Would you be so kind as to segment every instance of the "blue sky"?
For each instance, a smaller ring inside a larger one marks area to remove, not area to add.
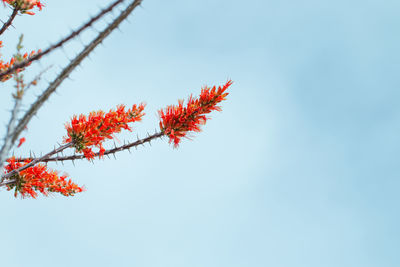
[[[234,82],[222,112],[214,114],[201,133],[193,135],[193,141],[185,140],[178,149],[173,149],[165,139],[131,153],[120,153],[118,159],[51,166],[67,173],[77,182],[86,186],[87,192],[72,198],[56,196],[34,200],[14,199],[11,193],[2,190],[0,197],[3,208],[0,245],[3,267],[92,266],[239,267],[243,266],[306,267],[399,266],[399,192],[400,109],[398,103],[400,95],[399,15],[400,1],[293,1],[150,1],[144,0],[142,6],[94,52],[48,102],[29,126],[24,146],[14,153],[46,152],[65,136],[64,125],[72,115],[100,109],[109,109],[120,103],[131,104],[145,101],[147,116],[134,128],[141,137],[157,128],[157,110],[199,91],[202,85],[219,85],[231,78]],[[10,55],[20,33],[24,33],[27,50],[45,47],[68,33],[110,0],[70,1],[45,1],[46,8],[35,16],[21,16],[2,39],[7,46],[2,51],[4,55]],[[83,37],[31,67],[34,71],[55,64],[45,77],[48,81],[95,35],[94,31],[87,31]],[[0,93],[1,122],[6,124],[11,106],[9,95],[13,83],[6,83]],[[43,84],[30,92],[26,104],[47,85]],[[119,138],[131,140],[135,137],[125,133]],[[5,18],[9,11],[2,8],[1,17]]]

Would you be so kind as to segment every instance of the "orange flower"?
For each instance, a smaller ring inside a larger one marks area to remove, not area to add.
[[[15,189],[14,197],[17,197],[19,192],[22,198],[29,197],[37,198],[37,191],[48,197],[49,192],[57,192],[65,196],[72,196],[76,193],[84,191],[84,188],[77,185],[70,180],[66,180],[67,176],[65,175],[61,176],[55,171],[47,169],[46,165],[38,164],[34,166],[26,169],[11,177],[11,179],[16,179],[16,183],[7,185],[8,191]],[[8,173],[29,163],[30,159],[19,163],[14,157],[7,159],[8,165],[5,166],[5,172]]]
[[[160,121],[159,126],[162,132],[170,138],[169,143],[173,142],[175,147],[179,145],[181,138],[185,137],[188,131],[200,132],[200,125],[204,125],[209,118],[204,115],[207,114],[214,110],[221,111],[220,107],[216,105],[227,98],[225,97],[229,94],[224,92],[232,83],[231,79],[222,86],[210,88],[206,86],[202,88],[200,96],[197,99],[190,96],[185,107],[183,100],[179,101],[177,106],[171,105],[163,110],[159,110]]]
[[[77,152],[83,152],[85,157],[89,160],[95,157],[91,147],[95,146],[99,148],[100,157],[102,156],[105,150],[101,144],[107,139],[112,139],[114,133],[118,133],[123,129],[131,131],[129,124],[138,121],[140,121],[143,115],[144,105],[143,103],[138,106],[133,104],[132,108],[125,111],[125,105],[118,105],[116,111],[111,110],[107,113],[103,112],[104,111],[91,112],[88,117],[84,115],[75,116],[71,119],[71,123],[65,125],[68,137],[64,137],[64,142],[67,143],[72,142]]]

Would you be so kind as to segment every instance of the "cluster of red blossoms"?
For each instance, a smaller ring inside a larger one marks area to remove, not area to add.
[[[0,61],[0,72],[6,71],[8,69],[12,67],[17,62],[18,62],[29,59],[30,58],[36,54],[41,52],[41,50],[38,50],[38,52],[32,51],[30,54],[26,53],[20,57],[12,57],[10,61],[8,62],[4,62],[1,58]],[[10,75],[6,75],[0,79],[0,82],[3,82],[9,80],[12,76],[12,74],[8,74]],[[17,74],[25,69],[23,68],[15,70]],[[0,41],[0,48],[3,47],[2,41]],[[28,66],[30,65],[29,63]],[[1,53],[0,55],[1,57]]]
[[[35,198],[38,196],[37,191],[48,197],[49,192],[58,192],[65,196],[72,196],[76,193],[84,191],[84,188],[77,185],[70,180],[66,180],[67,176],[61,176],[55,171],[47,169],[47,165],[38,164],[34,166],[21,171],[11,178],[16,179],[16,182],[7,186],[9,191],[15,189],[14,197],[18,197],[18,193],[24,198],[29,196]],[[5,172],[8,173],[29,163],[30,159],[23,162],[17,161],[14,157],[7,160],[8,164],[5,167]]]
[[[182,138],[186,136],[187,132],[191,131],[200,132],[200,125],[204,125],[209,118],[205,115],[214,110],[221,111],[220,107],[216,105],[227,98],[225,97],[229,94],[225,92],[232,83],[230,79],[226,84],[217,88],[215,86],[211,88],[207,87],[202,88],[200,96],[197,99],[190,96],[185,107],[183,100],[179,101],[177,106],[173,105],[169,106],[163,110],[159,110],[160,121],[159,126],[162,132],[169,137],[169,142],[174,144],[175,148],[178,146]]]
[[[120,132],[123,129],[131,131],[131,127],[129,124],[140,120],[144,115],[144,104],[134,105],[130,109],[126,110],[124,105],[119,105],[115,111],[111,109],[107,114],[103,111],[91,112],[88,116],[82,115],[72,117],[71,122],[65,125],[67,132],[67,137],[64,137],[64,143],[69,144],[74,147],[77,152],[82,153],[89,160],[93,159],[96,155],[93,151],[93,147],[97,147],[99,151],[97,155],[102,156],[106,150],[103,147],[103,142],[114,137],[113,135]],[[182,100],[176,105],[167,106],[165,109],[159,110],[161,134],[169,137],[169,142],[174,144],[176,148],[181,140],[189,131],[200,132],[200,126],[205,124],[208,119],[207,114],[214,110],[221,111],[218,105],[221,101],[225,100],[228,94],[226,91],[233,81],[229,80],[223,86],[215,87],[203,87],[199,97],[190,96],[186,104]],[[59,176],[56,171],[48,170],[46,165],[38,164],[37,165],[27,168],[8,178],[10,180],[15,180],[15,183],[7,185],[9,191],[15,188],[15,196],[19,194],[23,197],[30,196],[34,198],[37,196],[36,190],[47,196],[49,192],[58,192],[66,196],[71,196],[84,190],[70,180],[66,181],[66,176]],[[5,174],[9,173],[22,167],[31,162],[31,160],[18,160],[13,157],[7,160],[8,164],[5,168]]]
[[[114,133],[119,133],[123,129],[131,131],[129,124],[138,121],[140,121],[143,115],[144,104],[133,105],[132,108],[125,111],[125,105],[119,105],[115,111],[111,109],[107,114],[103,111],[91,112],[87,118],[86,115],[74,116],[69,124],[66,124],[66,128],[68,137],[63,138],[65,143],[72,143],[77,152],[83,152],[85,157],[89,160],[94,158],[95,154],[92,150],[92,147],[95,146],[99,148],[99,156],[102,156],[105,150],[101,144],[107,139],[112,139]]]
[[[35,13],[29,10],[33,9],[35,7],[39,8],[41,11],[44,5],[39,1],[41,0],[2,0],[4,4],[5,3],[6,3],[17,9],[22,13],[24,13],[30,15],[34,15]]]

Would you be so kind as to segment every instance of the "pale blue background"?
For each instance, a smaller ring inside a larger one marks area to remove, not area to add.
[[[29,126],[26,144],[15,153],[26,155],[29,150],[46,152],[65,135],[63,124],[74,114],[111,108],[120,103],[132,104],[145,100],[147,115],[134,129],[141,136],[157,127],[157,109],[199,91],[202,85],[223,84],[229,77],[235,81],[221,113],[214,114],[202,133],[193,136],[193,141],[185,140],[176,151],[164,139],[130,153],[120,153],[115,160],[97,161],[95,165],[85,162],[52,167],[68,172],[75,181],[86,186],[88,191],[72,199],[59,196],[34,200],[15,200],[10,192],[1,191],[0,250],[1,266],[10,267],[84,266],[209,267],[309,267],[400,266],[399,167],[400,155],[400,53],[400,2],[387,0],[337,1],[300,0],[228,1],[159,1],[143,0],[143,6],[109,38],[60,88]],[[27,49],[43,48],[62,37],[111,0],[47,1],[45,9],[36,16],[19,17],[10,31],[1,39],[9,46],[1,51],[9,56],[20,32],[25,32]],[[57,62],[45,77],[49,80],[94,34],[90,30],[83,37],[32,67],[35,71]],[[12,81],[0,89],[1,123],[7,123]],[[45,87],[45,82],[29,93],[30,99]],[[1,18],[5,19],[9,11],[1,7]],[[134,139],[129,134],[119,139]]]

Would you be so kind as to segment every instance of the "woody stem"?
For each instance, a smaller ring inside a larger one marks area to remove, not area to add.
[[[162,132],[158,132],[154,134],[142,139],[140,139],[134,142],[108,150],[104,151],[103,155],[107,155],[114,154],[121,151],[125,150],[129,150],[131,148],[136,147],[140,145],[144,145],[146,143],[150,143],[151,141],[162,137],[165,134]],[[49,162],[66,161],[71,160],[69,161],[77,160],[85,158],[85,156],[83,155],[70,155],[72,156],[57,157],[42,159],[41,158],[40,162]],[[28,160],[30,158],[26,158],[24,159],[16,159],[16,160],[21,162],[22,161]],[[100,156],[100,152],[93,154],[96,156]]]

